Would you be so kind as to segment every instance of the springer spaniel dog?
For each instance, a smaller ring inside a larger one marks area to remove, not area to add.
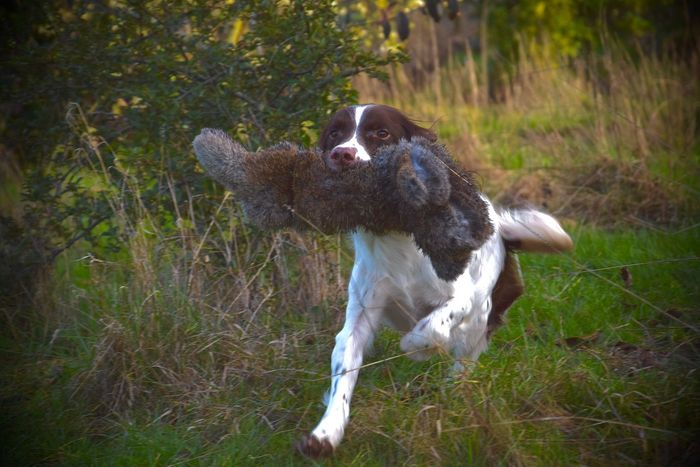
[[[344,326],[337,336],[331,359],[331,386],[327,395],[327,408],[316,428],[296,445],[302,454],[312,457],[329,456],[340,443],[349,419],[351,397],[363,359],[363,355],[380,326],[387,325],[404,333],[399,346],[410,358],[421,360],[438,351],[450,352],[455,358],[454,370],[462,369],[460,359],[476,360],[487,345],[489,334],[500,322],[505,311],[524,290],[517,258],[511,251],[515,249],[526,251],[555,252],[570,250],[573,242],[553,217],[531,209],[497,211],[485,197],[494,229],[493,235],[475,252],[461,276],[451,282],[441,280],[436,274],[428,258],[418,248],[411,237],[402,233],[376,235],[360,229],[352,234],[355,252],[355,258],[348,289],[349,294]],[[433,132],[417,125],[396,109],[383,105],[357,105],[342,109],[333,115],[322,133],[319,144],[330,169],[341,170],[371,159],[380,147],[417,136],[436,142],[437,137]]]

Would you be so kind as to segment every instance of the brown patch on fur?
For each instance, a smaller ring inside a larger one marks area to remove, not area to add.
[[[446,170],[448,183],[442,182],[443,185],[449,185],[448,193],[433,193],[433,198],[447,198],[446,203],[429,205],[424,209],[407,213],[411,218],[409,222],[416,242],[421,249],[429,255],[436,271],[440,277],[453,279],[462,273],[471,256],[472,251],[479,248],[494,231],[490,220],[487,206],[480,194],[471,174],[460,167],[447,152],[444,146],[437,143],[429,143],[421,139],[413,139],[411,143],[399,143],[398,148],[405,144],[411,144],[413,166],[443,165]],[[430,178],[426,184],[429,190],[437,191],[441,183]],[[390,147],[386,151],[390,158],[394,150]],[[421,142],[420,146],[413,145],[415,141]],[[383,149],[378,156],[385,154]],[[421,150],[416,154],[417,149]]]
[[[361,227],[378,234],[396,231],[413,234],[416,244],[429,256],[438,276],[446,280],[453,280],[464,270],[473,250],[478,249],[493,232],[486,205],[470,175],[455,163],[442,145],[420,138],[381,148],[370,162],[363,162],[341,171],[332,171],[326,165],[320,152],[305,150],[289,144],[284,144],[255,153],[249,153],[229,138],[223,131],[204,129],[194,142],[195,151],[202,165],[213,178],[236,193],[251,221],[263,228],[273,229],[291,227],[302,230],[317,229],[325,233],[348,231]]]
[[[503,323],[503,318],[507,310],[514,302],[519,297],[524,293],[524,284],[517,256],[513,252],[508,252],[505,261],[503,269],[492,292],[492,308],[487,320],[487,331],[489,335],[499,326]]]

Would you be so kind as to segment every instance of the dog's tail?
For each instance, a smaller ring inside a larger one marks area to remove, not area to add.
[[[560,253],[573,250],[573,242],[569,235],[565,232],[556,219],[551,216],[532,209],[513,209],[501,211],[499,215],[499,231],[507,246],[513,249],[529,252],[552,253]]]

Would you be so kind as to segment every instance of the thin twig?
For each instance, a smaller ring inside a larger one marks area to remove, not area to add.
[[[582,416],[550,416],[548,417],[541,417],[526,419],[497,422],[486,424],[481,423],[446,429],[442,429],[442,433],[456,432],[466,430],[478,428],[484,428],[488,426],[500,426],[513,425],[537,422],[560,421],[587,421],[599,424],[608,424],[622,426],[630,428],[659,432],[669,434],[675,434],[675,432],[667,430],[631,423],[612,420],[598,419],[598,418]]]
[[[597,268],[590,268],[586,270],[575,273],[578,274],[585,272],[602,271],[607,270],[618,269],[624,267],[630,267],[643,266],[655,264],[672,263],[681,262],[696,261],[700,260],[700,256],[690,256],[692,257],[680,258],[674,258],[655,260],[643,262],[620,264],[620,265]]]
[[[199,243],[193,252],[193,256],[191,264],[190,273],[188,279],[187,285],[187,289],[190,290],[194,275],[195,268],[201,251],[210,231],[214,224],[218,215],[230,196],[230,192],[226,191],[224,197],[218,207],[215,213],[212,217],[212,220],[209,224],[205,232],[202,236]]]

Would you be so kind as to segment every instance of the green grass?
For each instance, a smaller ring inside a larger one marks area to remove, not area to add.
[[[700,389],[696,376],[699,345],[698,320],[700,228],[674,233],[643,231],[609,232],[581,227],[574,230],[576,252],[566,256],[520,255],[528,291],[509,312],[508,323],[495,334],[490,348],[470,372],[451,378],[447,356],[420,363],[398,357],[398,335],[383,331],[368,362],[381,362],[362,371],[345,440],[330,464],[347,465],[442,464],[446,465],[661,464],[688,461],[698,448]],[[71,285],[55,291],[55,305],[61,309],[57,334],[48,320],[44,337],[25,343],[5,336],[2,342],[2,432],[6,464],[59,463],[69,465],[302,465],[308,462],[292,453],[293,441],[313,427],[322,413],[321,401],[342,299],[307,310],[285,310],[273,305],[262,307],[247,332],[239,330],[247,321],[206,311],[204,304],[164,289],[148,303],[123,271],[124,264],[105,265],[71,261],[61,277]],[[105,381],[136,393],[117,398],[113,387],[101,387]],[[95,364],[107,343],[112,359]],[[619,275],[624,265],[632,275],[627,287]]]

